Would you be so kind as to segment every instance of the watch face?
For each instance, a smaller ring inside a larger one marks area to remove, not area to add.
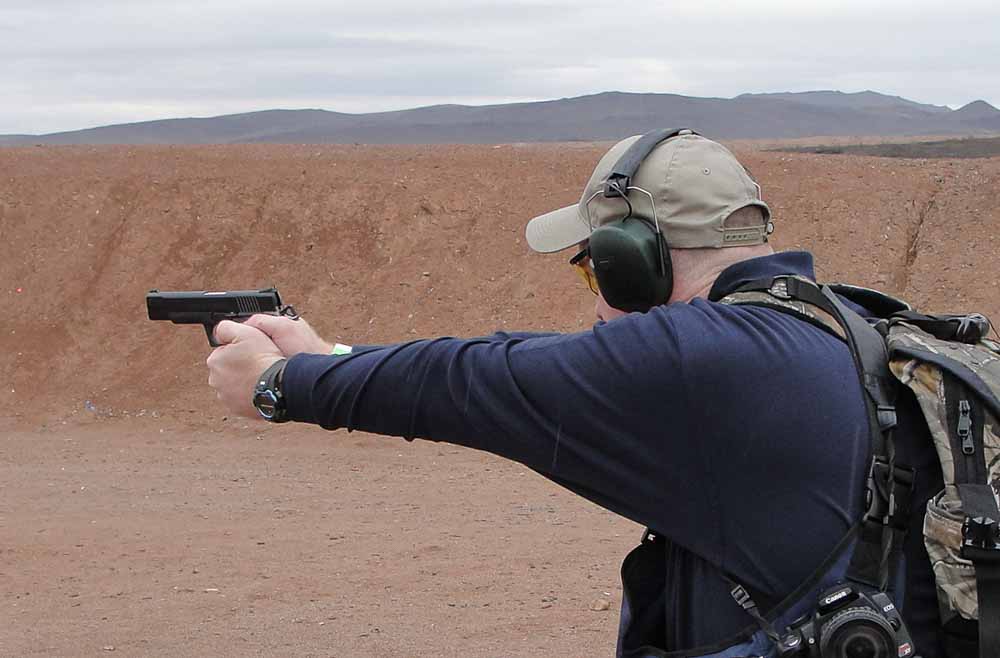
[[[255,406],[262,417],[268,420],[274,418],[277,408],[277,397],[273,391],[265,390],[255,394],[253,401]]]

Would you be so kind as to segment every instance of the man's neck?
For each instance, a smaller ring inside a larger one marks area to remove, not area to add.
[[[698,297],[707,298],[715,281],[724,270],[738,262],[773,254],[771,247],[767,244],[750,247],[733,247],[718,249],[709,249],[671,250],[671,259],[673,263],[674,281],[674,289],[669,301],[686,303]]]
[[[698,297],[707,298],[714,283],[725,267],[721,267],[713,271],[704,273],[703,275],[693,280],[683,280],[679,281],[675,280],[674,290],[671,296],[670,302],[680,302],[687,303]]]

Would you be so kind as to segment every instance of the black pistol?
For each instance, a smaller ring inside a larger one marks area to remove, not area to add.
[[[215,347],[221,346],[213,337],[214,327],[223,320],[242,322],[255,314],[268,314],[288,317],[296,321],[299,317],[291,305],[283,305],[276,288],[257,290],[225,291],[149,291],[146,296],[149,320],[168,320],[176,324],[203,324],[210,346]]]

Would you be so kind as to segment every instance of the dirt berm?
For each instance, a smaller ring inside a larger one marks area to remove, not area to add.
[[[6,407],[26,421],[95,408],[99,414],[201,412],[214,402],[204,384],[205,335],[199,329],[146,321],[143,295],[148,289],[244,289],[275,285],[321,332],[348,342],[395,341],[440,334],[477,335],[497,328],[580,329],[591,323],[591,299],[580,290],[563,257],[531,255],[523,239],[523,223],[537,213],[575,201],[602,149],[584,146],[438,147],[248,146],[171,148],[53,147],[0,150],[0,280],[6,309],[0,341],[0,368],[11,388]],[[806,248],[816,253],[820,277],[874,286],[934,309],[979,309],[999,317],[997,227],[1000,220],[1000,159],[968,161],[906,161],[859,157],[779,154],[743,149],[738,152],[761,183],[777,219],[776,248]]]

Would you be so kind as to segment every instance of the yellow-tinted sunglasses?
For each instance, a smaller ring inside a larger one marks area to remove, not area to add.
[[[569,262],[574,268],[574,269],[587,285],[591,292],[596,295],[599,294],[599,289],[595,271],[591,260],[588,246],[571,258]]]

